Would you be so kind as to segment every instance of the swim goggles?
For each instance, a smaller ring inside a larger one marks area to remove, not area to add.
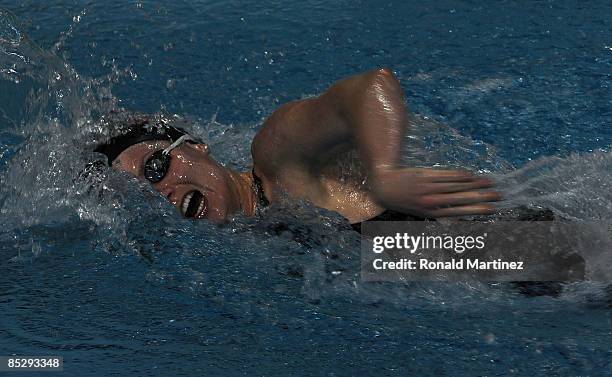
[[[146,179],[152,183],[160,182],[166,175],[170,166],[171,160],[170,152],[186,141],[198,141],[189,135],[184,134],[165,149],[154,152],[147,160],[144,165],[144,175]]]

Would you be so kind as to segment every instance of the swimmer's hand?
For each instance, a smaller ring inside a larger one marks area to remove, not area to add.
[[[372,183],[372,193],[379,204],[385,208],[426,218],[487,214],[493,213],[496,207],[489,202],[501,200],[501,194],[495,191],[486,191],[482,190],[493,186],[493,180],[486,178],[480,177],[470,172],[458,170],[445,170],[421,168],[378,168]]]
[[[397,78],[390,69],[382,68],[350,77],[336,82],[324,93],[319,96],[296,101],[283,105],[268,118],[256,136],[252,145],[253,161],[261,175],[273,182],[286,192],[309,200],[329,209],[337,210],[351,220],[358,221],[366,219],[361,211],[365,203],[357,202],[348,194],[345,200],[338,197],[333,198],[325,184],[334,179],[328,175],[342,152],[357,151],[370,183],[368,197],[384,208],[428,218],[477,214],[488,214],[496,210],[490,202],[500,200],[500,193],[481,190],[492,186],[492,181],[464,171],[412,168],[400,167],[406,128],[413,122],[405,103],[404,92]],[[350,184],[346,184],[346,193],[355,188]],[[344,177],[338,176],[335,182],[345,182]],[[326,206],[330,201],[336,204]]]

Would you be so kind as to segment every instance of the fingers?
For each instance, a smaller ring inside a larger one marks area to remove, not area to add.
[[[502,198],[500,192],[490,191],[469,191],[465,192],[459,192],[448,194],[425,195],[421,200],[426,207],[435,207],[456,206],[481,203],[487,202],[498,201]]]
[[[494,183],[491,179],[479,176],[465,170],[442,170],[422,168],[407,168],[387,171],[379,177],[378,184],[374,187],[373,192],[380,203],[388,208],[432,217],[459,216],[477,214],[487,214],[495,211],[495,206],[487,203],[502,200],[500,192],[482,190],[492,187]]]
[[[433,182],[439,183],[450,182],[469,182],[481,178],[468,171],[460,170],[445,170],[427,169],[427,177]]]
[[[487,178],[479,178],[473,181],[465,182],[440,183],[430,184],[427,185],[427,193],[435,194],[461,192],[482,189],[491,187],[495,184],[493,181]]]
[[[460,182],[465,183],[479,181],[486,179],[471,172],[466,170],[444,170],[429,168],[403,168],[405,169],[392,170],[391,175],[395,177],[405,177],[406,180],[436,183],[458,183]]]
[[[443,208],[429,211],[427,215],[434,217],[449,217],[454,216],[477,215],[486,215],[494,213],[496,209],[495,206],[488,204],[479,204],[477,205],[468,205],[453,207]]]

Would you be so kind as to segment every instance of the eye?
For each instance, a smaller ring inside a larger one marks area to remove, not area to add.
[[[145,163],[144,168],[144,175],[146,179],[153,183],[156,183],[162,180],[165,176],[167,172],[170,165],[170,156],[162,150],[158,150],[149,157]]]

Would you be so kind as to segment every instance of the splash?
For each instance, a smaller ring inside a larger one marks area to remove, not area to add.
[[[575,154],[564,158],[554,157],[545,157],[532,162],[517,170],[498,177],[500,187],[504,189],[507,200],[506,206],[531,205],[535,204],[549,208],[565,218],[575,220],[612,220],[612,152],[599,151],[594,153],[582,154]]]
[[[231,303],[236,305],[269,288],[264,282],[254,287],[244,276],[259,277],[273,272],[278,285],[306,297],[313,302],[334,297],[357,297],[368,304],[386,302],[401,306],[423,299],[435,306],[457,294],[457,285],[434,287],[422,284],[388,286],[359,283],[359,239],[338,215],[301,203],[283,204],[261,218],[239,219],[231,226],[219,228],[204,222],[196,223],[180,218],[173,207],[147,185],[121,173],[106,170],[93,181],[79,179],[86,164],[100,158],[91,148],[108,133],[100,117],[121,108],[112,93],[113,83],[124,77],[131,77],[130,70],[115,67],[110,75],[96,79],[82,77],[63,59],[56,55],[70,35],[72,28],[62,35],[52,51],[43,51],[22,32],[13,16],[2,10],[0,14],[0,79],[2,85],[0,115],[4,143],[1,153],[5,166],[0,179],[0,210],[5,231],[1,240],[22,254],[35,258],[53,247],[61,233],[72,232],[83,240],[81,252],[102,251],[111,255],[134,254],[151,265],[145,276],[151,282],[188,291],[197,296],[222,296],[227,303],[234,292],[244,292]],[[544,158],[517,170],[497,154],[494,147],[462,135],[450,127],[416,114],[407,135],[404,162],[412,166],[466,168],[485,174],[495,174],[509,199],[507,205],[543,205],[573,219],[609,219],[611,214],[610,181],[611,154],[600,153],[564,158]],[[233,168],[244,169],[250,165],[250,141],[259,125],[223,125],[214,117],[205,121],[191,120],[190,131],[209,142],[218,156]],[[508,296],[492,294],[489,285],[460,287],[463,296],[479,297],[485,290],[489,301],[504,301]],[[17,257],[11,250],[9,258]]]
[[[450,126],[434,121],[428,117],[415,114],[410,121],[406,137],[403,162],[409,166],[466,169],[483,174],[510,172],[514,167],[507,161],[500,157],[494,147],[486,143],[462,135]]]
[[[55,53],[72,33],[72,27],[63,35],[52,51],[45,51],[35,44],[21,29],[15,17],[4,10],[0,10],[0,104],[0,118],[4,151],[2,155],[5,167],[0,178],[0,211],[3,215],[1,222],[8,234],[29,233],[34,227],[67,225],[68,229],[79,222],[90,223],[92,233],[98,231],[113,234],[100,238],[105,242],[129,247],[127,222],[117,220],[113,215],[113,208],[130,208],[119,203],[130,202],[131,196],[116,190],[103,189],[118,176],[110,176],[99,192],[93,195],[87,181],[78,179],[87,164],[100,158],[92,153],[93,147],[107,132],[100,121],[101,116],[118,109],[118,101],[111,93],[112,85],[123,73],[119,70],[98,79],[84,78]],[[127,183],[121,180],[116,186],[123,189]],[[142,204],[143,200],[131,202]]]

